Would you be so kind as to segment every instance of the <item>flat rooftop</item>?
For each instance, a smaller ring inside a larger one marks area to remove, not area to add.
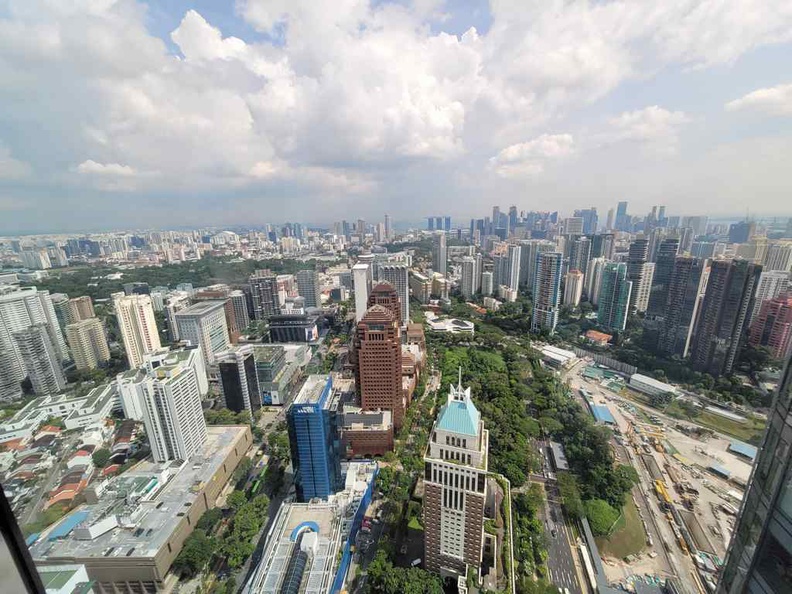
[[[194,456],[185,462],[173,461],[161,464],[146,460],[111,481],[97,503],[84,505],[39,537],[38,541],[29,548],[35,561],[56,558],[127,557],[152,558],[164,546],[180,522],[182,517],[203,490],[206,481],[210,481],[219,470],[246,428],[237,426],[207,426],[208,437],[201,454]],[[75,533],[79,529],[97,526],[99,522],[112,528],[90,540],[77,540]],[[60,534],[59,525],[74,522],[70,519],[72,514],[84,514],[81,522],[63,536],[49,541],[50,533]],[[127,504],[127,495],[140,498]],[[123,524],[113,526],[113,518]]]
[[[322,404],[326,391],[332,390],[332,384],[331,375],[313,374],[307,377],[303,385],[294,400],[294,404]],[[331,382],[328,390],[328,382]]]
[[[215,300],[210,300],[206,301],[201,301],[175,313],[176,317],[181,317],[199,315],[203,315],[225,307],[225,301]]]

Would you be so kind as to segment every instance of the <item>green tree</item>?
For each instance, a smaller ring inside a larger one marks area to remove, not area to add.
[[[584,510],[579,488],[575,476],[568,472],[558,472],[557,477],[562,505],[568,517],[573,520],[581,518],[584,514]]]
[[[184,546],[175,560],[173,566],[184,575],[188,577],[192,577],[201,571],[210,560],[216,545],[211,538],[202,530],[196,529],[185,541]]]
[[[101,448],[93,452],[92,456],[92,460],[95,466],[100,468],[104,468],[108,463],[112,455],[109,449],[105,448]]]
[[[288,463],[290,460],[290,448],[288,434],[286,431],[279,431],[277,430],[270,433],[267,437],[267,441],[270,455],[274,458]]]
[[[197,523],[196,528],[204,531],[208,534],[212,532],[222,517],[222,510],[216,507],[206,510]]]
[[[674,395],[670,392],[666,392],[659,394],[652,394],[650,397],[650,405],[656,408],[663,409],[671,403],[673,399]]]
[[[604,536],[608,534],[615,523],[619,518],[620,512],[612,507],[608,502],[600,499],[593,499],[585,501],[585,513],[591,527],[593,534],[597,536]]]
[[[237,511],[248,501],[243,491],[235,490],[228,496],[227,501],[228,505],[234,510]]]

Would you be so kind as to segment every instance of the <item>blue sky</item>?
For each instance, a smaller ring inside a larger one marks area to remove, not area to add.
[[[343,218],[378,220],[388,211],[397,220],[418,221],[432,210],[463,219],[488,213],[493,204],[566,213],[593,204],[604,213],[619,200],[628,200],[635,215],[663,203],[670,214],[791,215],[792,111],[792,10],[782,0],[694,0],[587,2],[494,0],[490,1],[242,0],[235,2],[168,0],[0,0],[0,233],[41,230],[222,225],[298,220],[320,224]]]

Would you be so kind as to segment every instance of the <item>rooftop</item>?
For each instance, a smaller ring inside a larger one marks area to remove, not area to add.
[[[728,447],[728,451],[738,454],[751,459],[752,460],[756,458],[757,452],[757,448],[748,444],[738,441],[732,441]]]
[[[655,378],[636,373],[630,376],[630,385],[634,382],[648,386],[658,390],[662,390],[674,393],[677,391],[674,386],[654,379]]]
[[[207,300],[209,301],[201,301],[175,313],[176,317],[184,317],[189,316],[204,315],[225,307],[225,301]]]
[[[302,387],[294,400],[294,404],[317,404],[323,407],[328,395],[332,390],[332,379],[331,375],[313,374],[307,377]]]
[[[246,428],[233,426],[208,426],[208,438],[202,453],[185,462],[175,461],[160,464],[146,460],[120,476],[108,482],[97,503],[83,505],[42,536],[30,549],[34,560],[44,560],[51,557],[83,559],[94,557],[129,557],[152,558],[164,546],[180,522],[183,515],[203,490],[205,483],[217,473]],[[89,533],[93,538],[82,539]]]
[[[465,390],[451,386],[448,402],[439,412],[436,428],[438,430],[461,434],[475,436],[479,435],[480,414],[470,398],[470,387]]]

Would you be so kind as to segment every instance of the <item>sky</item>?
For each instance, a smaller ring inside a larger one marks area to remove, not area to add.
[[[493,205],[571,214],[575,208],[597,206],[601,219],[619,200],[629,200],[631,214],[643,215],[654,205],[666,205],[668,215],[753,216],[792,215],[792,2],[781,0],[560,1],[556,0],[193,0],[0,0],[0,233],[248,225],[289,221],[323,225],[341,219],[416,221],[427,215],[448,215],[460,222],[490,214]]]

